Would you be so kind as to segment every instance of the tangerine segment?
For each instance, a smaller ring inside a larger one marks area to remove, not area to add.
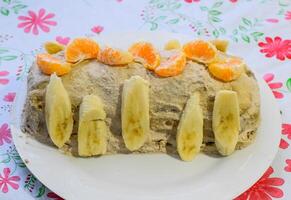
[[[215,46],[211,43],[207,41],[202,40],[198,39],[200,40],[196,40],[186,43],[183,47],[183,51],[185,54],[187,58],[195,60],[202,63],[208,63],[212,62],[215,58],[217,54],[217,50]]]
[[[215,46],[217,50],[224,52],[226,52],[228,48],[229,43],[228,40],[216,39],[214,40],[209,41]]]
[[[180,49],[181,47],[180,42],[178,40],[174,39],[172,40],[170,40],[165,44],[164,49],[167,50]]]
[[[170,56],[167,60],[163,61],[155,70],[155,72],[158,76],[163,77],[168,77],[175,76],[180,74],[184,71],[186,63],[186,57],[184,53],[182,52],[175,52],[174,54]]]
[[[36,61],[38,66],[43,73],[49,75],[55,73],[59,76],[69,73],[71,70],[71,64],[64,62],[61,60],[52,56],[52,55],[45,53],[41,54],[38,54],[36,58]]]
[[[44,42],[44,47],[46,51],[50,54],[55,54],[63,50],[64,50],[64,46],[59,44],[55,42],[46,42],[45,44]]]
[[[99,46],[94,40],[87,38],[75,38],[66,48],[65,53],[65,57],[67,62],[75,63],[81,61],[85,59],[97,58],[97,57],[99,50]]]
[[[124,65],[128,64],[133,61],[133,57],[132,54],[126,51],[118,50],[119,49],[114,49],[110,47],[106,47],[101,51],[99,52],[98,57],[97,59],[101,62],[105,64],[112,65]]]
[[[223,61],[220,61],[209,64],[208,67],[209,72],[215,77],[220,80],[228,82],[237,79],[244,71],[244,63],[242,60],[242,59],[235,57],[229,57],[231,58],[227,58]]]
[[[141,61],[146,68],[150,70],[153,70],[159,65],[160,61],[160,56],[157,52],[152,44],[148,42],[136,42],[138,43],[134,43],[129,49],[129,52],[134,56],[137,61]]]

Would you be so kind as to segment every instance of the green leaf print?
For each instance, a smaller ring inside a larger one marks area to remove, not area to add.
[[[41,187],[39,187],[38,192],[36,196],[36,198],[39,198],[43,196],[45,192],[46,189],[44,185],[41,185]]]
[[[163,20],[167,18],[167,16],[160,16],[156,18],[155,17],[154,21]]]
[[[3,0],[4,3],[10,4],[11,0]]]
[[[0,54],[2,54],[8,52],[8,50],[4,49],[0,49]]]
[[[224,3],[221,1],[217,2],[211,7],[213,8],[218,8],[219,7]]]
[[[246,27],[245,27],[241,25],[239,25],[239,30],[244,31],[244,32],[247,31]]]
[[[169,24],[175,24],[179,22],[181,20],[178,18],[174,18],[176,19],[172,19],[166,22]]]
[[[200,9],[203,11],[207,11],[209,9],[205,6],[200,6]]]
[[[18,14],[19,10],[26,8],[28,6],[21,4],[19,4],[12,7],[12,8],[15,14]]]
[[[8,16],[10,11],[7,9],[3,7],[1,7],[0,11],[2,15]]]
[[[0,163],[9,163],[11,159],[12,158],[8,157],[7,158],[1,161]]]
[[[220,15],[222,13],[220,11],[216,10],[211,10],[208,12],[212,15],[217,16],[215,15]]]
[[[222,20],[217,17],[212,16],[211,18],[210,16],[210,20],[213,22],[220,22]]]
[[[220,33],[225,34],[226,32],[225,28],[221,27],[219,27],[219,29]]]
[[[286,82],[286,86],[291,93],[291,78],[289,78]]]
[[[9,55],[8,56],[4,56],[0,57],[0,60],[11,61],[11,60],[15,60],[17,57],[18,56]]]
[[[250,43],[250,37],[246,35],[242,34],[241,37],[245,42]]]
[[[248,26],[252,26],[252,22],[249,20],[245,18],[242,18],[243,23]]]
[[[217,38],[219,37],[219,32],[216,28],[212,33],[213,33],[214,37]]]
[[[265,34],[261,32],[254,32],[252,33],[251,34],[251,35],[255,41],[258,41],[259,37],[263,36]]]
[[[158,28],[158,24],[154,22],[151,22],[151,26],[150,30],[153,31],[157,29]]]

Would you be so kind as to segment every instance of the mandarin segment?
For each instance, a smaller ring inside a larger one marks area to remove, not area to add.
[[[36,61],[38,66],[43,73],[49,75],[55,73],[59,76],[69,73],[71,70],[71,64],[64,62],[61,60],[52,56],[52,55],[45,53],[41,54],[38,54],[36,58]]]
[[[114,49],[110,47],[105,47],[104,49],[99,52],[97,60],[101,62],[108,65],[125,65],[130,63],[133,61],[133,57],[132,54],[126,51],[121,50],[117,49]]]
[[[44,47],[47,52],[47,53],[51,54],[55,54],[63,50],[64,50],[64,46],[55,42],[46,42],[45,44],[44,42]]]
[[[168,77],[175,76],[180,74],[184,71],[186,63],[186,57],[184,53],[179,51],[174,53],[166,60],[161,62],[161,64],[155,69],[155,73],[159,76],[162,77]]]
[[[88,59],[97,58],[97,56],[99,52],[99,46],[94,40],[87,38],[76,38],[66,47],[65,52],[65,57],[67,62],[75,63],[83,60]]]
[[[180,49],[181,48],[181,44],[180,44],[179,40],[173,39],[174,40],[170,40],[165,44],[164,48],[165,50],[169,50]]]
[[[237,57],[228,57],[230,58],[226,58],[224,61],[220,61],[214,62],[208,65],[208,69],[211,74],[216,78],[220,80],[228,82],[237,79],[244,71],[244,64],[243,60]]]
[[[183,52],[185,53],[186,57],[190,59],[195,60],[202,63],[210,63],[214,60],[215,60],[217,54],[217,50],[215,46],[211,43],[210,42],[199,39],[200,40],[196,40],[186,43],[183,47]]]
[[[229,43],[228,40],[216,39],[214,40],[209,41],[218,49],[216,50],[218,50],[222,52],[226,52],[228,48]]]
[[[136,42],[138,43],[134,43],[129,49],[129,52],[134,56],[136,61],[140,61],[147,69],[152,70],[153,70],[159,65],[160,61],[160,56],[158,52],[157,52],[152,44],[148,42]]]

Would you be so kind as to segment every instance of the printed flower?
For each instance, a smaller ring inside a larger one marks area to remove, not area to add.
[[[199,2],[201,0],[183,0],[187,3]]]
[[[18,28],[24,28],[24,32],[26,33],[30,33],[32,29],[32,33],[35,35],[38,35],[39,33],[39,27],[42,31],[47,32],[51,31],[50,30],[49,26],[56,26],[57,24],[56,22],[51,20],[55,15],[56,14],[50,13],[46,14],[46,10],[42,8],[42,9],[39,10],[38,13],[32,11],[28,11],[28,16],[19,16],[18,19],[24,22],[20,22],[18,25]]]
[[[291,172],[291,159],[288,159],[284,162],[286,162],[287,166],[285,166],[284,170],[287,172]]]
[[[267,22],[272,23],[278,23],[280,21],[277,19],[273,18],[270,18],[266,19]]]
[[[58,200],[65,200],[56,194],[52,192],[49,192],[47,195],[47,197],[51,198],[49,199]]]
[[[4,96],[3,100],[7,102],[13,102],[15,98],[16,94],[15,92],[9,92],[8,94]]]
[[[280,82],[271,82],[274,78],[274,74],[270,73],[268,73],[264,75],[263,78],[265,80],[272,91],[275,97],[276,98],[280,99],[284,97],[283,93],[282,93],[278,91],[275,91],[278,89],[282,87],[284,85]]]
[[[69,42],[70,41],[70,37],[66,37],[58,36],[57,35],[56,40],[58,43],[66,46]]]
[[[8,191],[8,186],[10,186],[14,189],[17,190],[19,187],[18,183],[16,182],[20,181],[20,177],[18,176],[13,176],[9,177],[10,173],[11,172],[9,168],[4,168],[3,171],[3,177],[1,173],[0,175],[0,191],[1,189],[3,193],[7,193]]]
[[[285,19],[287,20],[291,20],[291,11],[287,11],[285,14]]]
[[[239,0],[229,0],[230,2],[235,3]]]
[[[254,200],[271,200],[273,196],[273,198],[279,198],[283,197],[284,193],[281,189],[277,188],[277,186],[280,186],[284,184],[284,180],[281,178],[274,177],[270,178],[270,176],[274,171],[272,167],[269,167],[268,169],[260,179],[250,188],[245,192],[236,198],[234,199],[237,200],[249,200],[247,199]]]
[[[283,135],[287,135],[288,139],[291,139],[291,124],[282,124],[282,133]]]
[[[97,26],[95,26],[91,28],[91,31],[95,33],[100,34],[104,29],[104,27],[99,25]]]
[[[291,59],[291,40],[283,40],[279,37],[277,35],[274,39],[267,37],[265,38],[266,42],[267,43],[261,42],[260,43],[259,41],[258,46],[262,48],[260,51],[260,52],[265,54],[265,56],[269,58],[270,57],[276,56],[277,59],[281,60],[285,60],[285,58]]]
[[[287,149],[289,146],[289,144],[286,140],[282,139],[280,141],[279,147],[282,149]]]
[[[5,143],[3,142],[10,143],[11,143],[12,139],[12,137],[10,129],[7,123],[4,123],[0,128],[0,146],[1,146]]]
[[[9,79],[4,78],[0,78],[0,84],[5,85],[9,83]],[[9,74],[9,72],[7,71],[0,71],[0,77],[4,76],[8,76]]]

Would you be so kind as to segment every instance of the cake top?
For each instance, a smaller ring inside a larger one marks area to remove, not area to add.
[[[94,59],[111,67],[122,67],[134,62],[140,63],[148,70],[152,72],[158,77],[164,78],[176,76],[184,72],[187,60],[191,60],[205,65],[208,71],[215,79],[225,82],[233,81],[238,78],[241,74],[245,72],[245,63],[241,58],[224,54],[227,50],[228,42],[224,40],[217,40],[209,41],[198,39],[188,42],[181,46],[178,40],[171,40],[165,44],[164,50],[157,50],[152,43],[143,41],[137,42],[131,45],[127,51],[107,46],[102,47],[94,40],[87,38],[77,38],[70,42],[66,47],[54,42],[47,42],[44,46],[47,52],[47,53],[38,54],[36,60],[38,67],[44,74],[49,75],[56,73],[56,75],[61,76],[70,73],[73,66],[85,60]],[[64,51],[64,56],[61,58],[55,55],[60,51]]]

